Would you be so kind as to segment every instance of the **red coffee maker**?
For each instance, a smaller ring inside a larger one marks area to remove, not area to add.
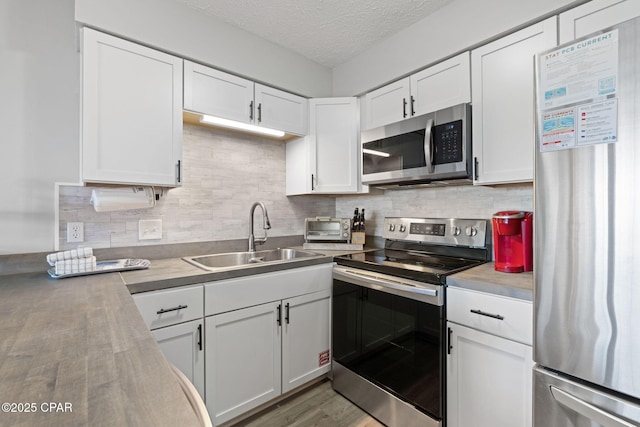
[[[503,272],[516,273],[533,270],[533,229],[532,225],[533,219],[533,213],[524,211],[502,211],[494,214],[492,221],[493,229],[493,238],[495,265],[495,270]]]

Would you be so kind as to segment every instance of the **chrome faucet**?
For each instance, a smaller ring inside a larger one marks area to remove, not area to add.
[[[271,227],[266,207],[263,202],[255,202],[252,206],[250,210],[250,218],[249,222],[250,234],[248,240],[248,251],[251,252],[255,251],[255,244],[264,244],[267,239],[267,234],[266,230],[270,229]],[[265,234],[263,238],[255,238],[254,233],[254,213],[257,206],[261,207],[263,215],[263,229],[265,230]]]

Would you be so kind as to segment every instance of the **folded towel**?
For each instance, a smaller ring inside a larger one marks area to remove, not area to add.
[[[92,248],[86,247],[88,248],[81,248],[59,252],[54,253],[47,255],[46,259],[50,266],[54,266],[57,261],[61,261],[75,259],[85,258],[92,257],[93,253]]]
[[[90,256],[90,257],[65,260],[57,261],[55,263],[55,272],[57,275],[66,274],[76,273],[87,272],[95,270],[97,265],[95,256]]]

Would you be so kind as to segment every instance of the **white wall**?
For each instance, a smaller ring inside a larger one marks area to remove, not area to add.
[[[397,79],[495,37],[512,29],[568,6],[586,2],[583,0],[454,0],[431,15],[375,45],[356,57],[334,68],[333,73],[333,96],[349,96],[358,95]]]
[[[78,180],[79,108],[79,62],[75,46],[76,29],[73,18],[74,0],[1,0],[0,5],[0,156],[1,160],[0,177],[3,187],[0,205],[0,254],[35,252],[54,249],[54,181],[74,182]]]
[[[332,88],[331,70],[286,49],[225,23],[217,18],[205,16],[174,0],[76,0],[76,21],[143,43],[161,48],[178,56],[189,58],[241,76],[308,97],[330,96]]]

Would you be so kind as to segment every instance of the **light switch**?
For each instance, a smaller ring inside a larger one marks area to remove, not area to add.
[[[139,220],[139,225],[138,229],[139,233],[139,240],[157,240],[162,239],[162,219],[154,219],[152,220]]]

